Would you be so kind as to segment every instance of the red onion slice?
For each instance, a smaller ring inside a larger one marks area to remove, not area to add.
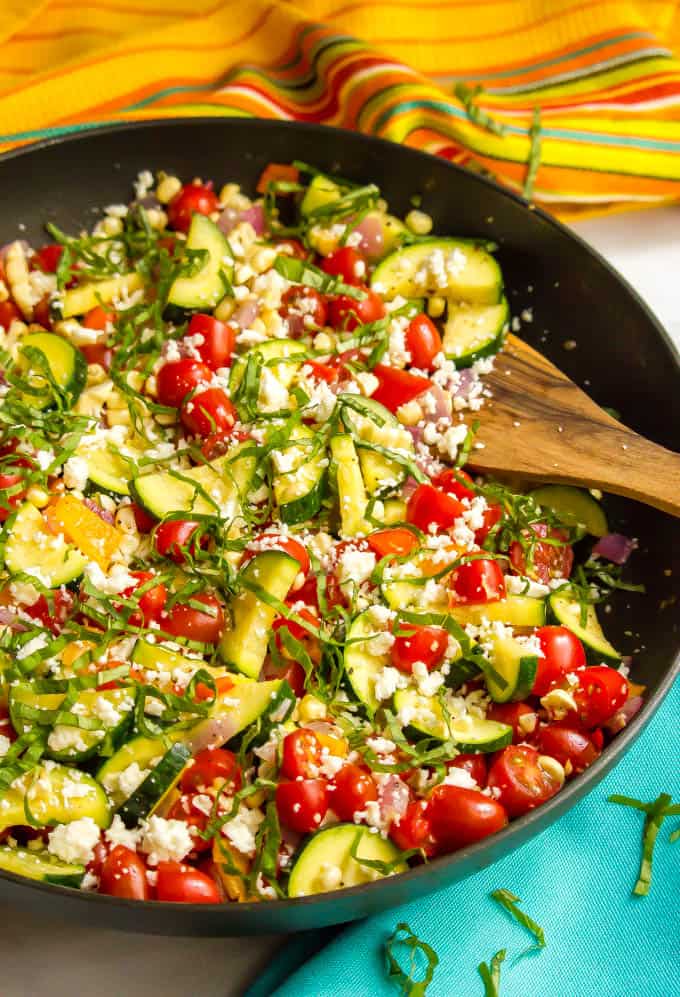
[[[637,546],[637,541],[617,533],[610,533],[599,539],[593,549],[592,553],[600,556],[618,565],[622,565],[626,563],[632,552]]]
[[[223,234],[227,235],[238,223],[241,219],[241,212],[233,207],[226,207],[221,213],[216,222],[217,226]]]
[[[237,325],[242,329],[248,328],[257,316],[259,311],[259,302],[255,299],[248,299],[241,304],[232,315],[231,321]]]
[[[266,229],[263,205],[260,203],[253,205],[249,208],[241,212],[240,221],[250,223],[258,236],[262,235]]]
[[[401,818],[407,809],[410,797],[410,789],[397,774],[389,773],[381,779],[379,794],[379,801],[381,816],[385,823],[390,823],[397,818]]]
[[[356,247],[370,260],[375,260],[382,256],[384,252],[384,233],[382,221],[377,215],[368,215],[356,225],[353,231],[357,233],[361,236],[361,240]]]

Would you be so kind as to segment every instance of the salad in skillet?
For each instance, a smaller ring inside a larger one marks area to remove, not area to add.
[[[48,225],[53,242],[33,249],[20,239],[2,250],[0,273],[0,869],[31,878],[132,899],[215,903],[300,897],[379,879],[477,842],[549,799],[592,763],[640,704],[640,691],[598,622],[596,605],[607,597],[628,550],[610,536],[600,503],[587,492],[547,485],[528,495],[464,471],[474,444],[474,418],[483,419],[484,381],[511,321],[500,268],[486,242],[431,235],[432,220],[419,209],[395,218],[373,184],[359,186],[300,164],[268,166],[251,201],[237,186],[140,173],[133,203],[106,207],[91,232],[72,236]]]

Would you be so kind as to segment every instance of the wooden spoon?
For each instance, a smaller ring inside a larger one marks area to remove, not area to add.
[[[485,402],[476,439],[484,448],[472,448],[468,462],[474,469],[499,475],[514,475],[527,480],[594,487],[638,501],[680,517],[680,456],[638,435],[606,413],[544,356],[513,335],[509,335],[503,351],[496,358],[494,369],[484,380],[494,396]]]

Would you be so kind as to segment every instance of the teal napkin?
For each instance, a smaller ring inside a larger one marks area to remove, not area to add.
[[[680,684],[678,680],[650,724],[612,773],[569,813],[538,837],[490,868],[423,899],[347,928],[274,991],[276,997],[393,997],[399,990],[385,978],[383,944],[398,922],[406,921],[415,933],[434,947],[441,959],[426,997],[482,997],[484,989],[476,967],[504,947],[508,951],[501,973],[501,997],[680,997],[680,842],[669,845],[668,838],[680,819],[668,817],[658,835],[654,858],[652,888],[647,898],[630,895],[637,877],[644,814],[606,802],[607,796],[617,792],[649,802],[665,791],[680,802]],[[505,887],[523,899],[522,908],[544,928],[547,947],[520,957],[533,938],[489,897],[490,891]]]

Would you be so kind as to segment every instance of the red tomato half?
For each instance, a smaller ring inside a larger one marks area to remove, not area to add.
[[[167,589],[162,582],[146,589],[139,598],[138,604],[141,617],[138,626],[143,622],[144,626],[148,627],[152,621],[157,621],[165,605],[167,598]],[[125,597],[129,597],[140,587],[150,582],[154,577],[153,572],[139,571],[131,571],[130,575],[137,579],[137,584],[126,589],[121,594]],[[138,615],[134,612],[132,616]]]
[[[96,306],[85,314],[82,325],[90,329],[100,331],[105,331],[115,320],[115,314],[113,311],[106,309],[101,306]]]
[[[339,277],[346,284],[359,286],[364,284],[367,273],[367,266],[365,258],[355,247],[343,246],[331,253],[321,261],[321,267],[325,273]]]
[[[568,628],[560,626],[543,626],[536,631],[544,657],[538,657],[538,666],[536,676],[532,690],[533,694],[540,697],[546,694],[553,684],[561,682],[565,675],[586,665],[586,656],[582,643]]]
[[[556,794],[560,788],[560,783],[539,765],[539,753],[535,748],[524,745],[518,745],[505,748],[497,754],[489,772],[488,786],[498,791],[498,799],[511,817],[518,817],[546,801]]]
[[[547,583],[553,578],[561,577],[568,578],[573,564],[573,550],[567,542],[567,535],[562,531],[554,529],[549,530],[545,523],[532,524],[531,530],[540,538],[547,538],[555,542],[549,543],[539,540],[533,544],[532,553],[533,563],[529,564],[530,559],[519,541],[512,541],[508,552],[511,565],[515,572],[538,580],[543,583]]]
[[[422,662],[429,671],[441,663],[447,650],[448,642],[448,633],[444,628],[436,626],[421,625],[405,622],[399,625],[401,630],[408,631],[405,635],[396,637],[391,648],[391,657],[393,665],[401,671],[411,675],[415,662]]]
[[[141,506],[134,502],[130,504],[134,517],[136,526],[138,531],[143,534],[149,534],[155,525],[157,520],[146,512]]]
[[[374,367],[373,373],[380,383],[371,397],[394,413],[403,405],[414,399],[425,391],[430,389],[431,383],[428,379],[401,369],[379,364]]]
[[[247,563],[257,553],[265,549],[280,550],[285,552],[298,561],[302,573],[307,575],[310,568],[310,560],[306,549],[301,542],[292,537],[270,532],[261,534],[252,541],[253,549],[244,551],[243,564]]]
[[[206,364],[190,358],[184,358],[179,360],[166,363],[160,368],[156,376],[158,401],[163,405],[174,407],[181,406],[186,396],[200,385],[211,380],[212,372]]]
[[[330,796],[330,805],[341,821],[353,822],[356,814],[365,811],[367,803],[376,801],[378,797],[377,787],[373,778],[369,772],[357,765],[348,762],[337,773],[329,786]]]
[[[340,295],[332,299],[329,304],[329,324],[335,328],[350,331],[361,325],[376,321],[385,315],[385,309],[384,302],[378,294],[366,287],[362,287],[365,296],[360,300],[344,295]]]
[[[327,308],[325,300],[318,291],[305,285],[293,285],[286,290],[281,298],[282,304],[279,310],[280,315],[288,321],[290,335],[295,338],[326,325],[327,319]]]
[[[422,849],[428,857],[434,856],[436,850],[432,837],[432,828],[429,813],[429,801],[421,799],[410,803],[401,819],[392,823],[389,830],[389,836],[399,849],[404,851],[414,849]]]
[[[194,557],[195,551],[195,544],[190,544],[191,536],[199,529],[199,525],[196,521],[172,520],[158,524],[154,539],[156,550],[163,556],[168,557],[180,564],[185,562],[187,553]]]
[[[99,892],[105,894],[125,899],[146,900],[150,899],[151,893],[146,876],[146,867],[142,859],[132,850],[122,845],[116,845],[103,862],[99,887]]]
[[[328,383],[333,383],[339,379],[339,372],[338,368],[312,359],[306,359],[305,366],[311,368],[312,376],[314,379]]]
[[[208,748],[197,753],[193,759],[193,763],[187,766],[181,776],[180,785],[183,792],[200,792],[215,785],[221,788],[225,783],[229,783],[234,792],[240,790],[242,782],[242,775],[235,754],[226,748]]]
[[[524,702],[508,702],[506,703],[490,703],[487,713],[488,719],[494,721],[510,725],[513,730],[513,743],[530,741],[538,725],[538,716],[533,708]]]
[[[110,369],[113,358],[113,349],[104,343],[95,343],[93,344],[86,344],[80,347],[80,349],[88,364],[98,364],[107,371]]]
[[[504,598],[506,594],[504,576],[501,568],[497,560],[484,558],[478,558],[465,563],[454,570],[451,577],[451,584],[456,601],[466,603],[484,603],[496,601]]]
[[[475,790],[462,788],[457,786],[442,784],[434,789],[429,801],[429,814],[432,826],[433,837],[440,851],[448,852],[474,843],[500,830],[508,824],[508,818],[505,809],[497,800],[490,798]]]
[[[166,633],[179,637],[204,643],[214,644],[218,642],[224,630],[225,617],[223,608],[217,597],[211,593],[205,592],[191,595],[191,603],[199,603],[207,607],[205,612],[195,608],[191,605],[179,603],[174,605],[161,619],[162,630]]]
[[[481,789],[485,788],[487,779],[487,759],[485,754],[481,753],[462,753],[446,763],[447,769],[455,768],[460,769],[468,773]]]
[[[276,791],[276,803],[279,819],[284,826],[303,834],[310,833],[318,829],[328,810],[329,804],[328,783],[323,779],[302,779],[278,784]]]
[[[312,729],[300,728],[286,735],[282,742],[281,775],[285,778],[292,780],[313,778],[317,776],[322,757],[322,744]]]
[[[212,370],[229,366],[235,349],[236,333],[235,327],[231,324],[219,321],[211,315],[199,313],[192,315],[188,328],[187,335],[194,337],[203,336],[203,341],[194,345],[195,350],[199,353],[201,361]]]
[[[305,693],[305,672],[303,667],[297,661],[287,660],[279,664],[275,664],[270,657],[266,658],[261,675],[262,680],[278,680],[287,681],[297,698],[301,698]]]
[[[220,387],[206,389],[192,396],[190,400],[184,404],[181,410],[181,419],[184,426],[194,435],[204,437],[217,432],[223,433],[232,429],[237,419],[237,413],[233,404],[225,392]]]
[[[41,247],[37,250],[32,258],[32,265],[36,266],[45,273],[56,273],[60,260],[64,250],[63,246],[59,244],[48,244]]]
[[[433,360],[442,350],[442,341],[439,331],[430,318],[425,314],[421,313],[412,319],[406,331],[405,338],[406,347],[411,356],[411,365],[423,370],[433,370]]]
[[[70,616],[74,602],[74,596],[69,590],[62,586],[52,592],[52,609],[49,604],[46,596],[41,595],[35,603],[25,608],[25,612],[34,619],[38,620],[44,626],[56,633],[60,631],[62,626]]]
[[[212,839],[203,837],[200,832],[205,832],[208,826],[210,818],[201,808],[194,805],[194,795],[186,793],[178,797],[167,813],[167,820],[180,820],[187,824],[192,836],[192,853],[201,853],[212,849]]]
[[[477,493],[467,485],[473,481],[467,473],[459,469],[447,468],[432,479],[432,484],[437,488],[459,499],[473,499]]]
[[[191,903],[220,903],[222,898],[215,882],[207,875],[197,869],[183,863],[173,862],[159,862],[156,888],[156,896],[159,901]]]
[[[460,501],[452,496],[440,491],[431,484],[420,484],[409,498],[407,505],[407,520],[425,533],[430,533],[432,525],[439,531],[451,528],[457,519],[463,515],[463,507]]]
[[[628,698],[629,686],[627,679],[614,669],[603,664],[585,669],[579,673],[580,684],[574,695],[581,724],[588,729],[603,726],[620,710]]]
[[[219,200],[210,186],[201,184],[190,183],[184,185],[167,206],[168,224],[177,231],[188,232],[192,217],[194,213],[208,215],[217,210],[219,206]]]
[[[366,537],[367,543],[379,559],[389,555],[404,556],[408,554],[419,545],[419,540],[411,530],[403,527],[381,529]]]
[[[0,473],[0,492],[5,492],[9,491],[12,493],[3,495],[4,502],[0,507],[0,523],[4,522],[11,515],[14,510],[23,500],[26,491],[25,489],[16,487],[22,482],[22,475],[11,473]],[[4,465],[8,471],[12,469]]]
[[[564,766],[571,766],[572,773],[581,773],[599,757],[600,751],[589,734],[576,728],[559,723],[542,726],[538,733],[538,744],[542,753],[556,759]]]

